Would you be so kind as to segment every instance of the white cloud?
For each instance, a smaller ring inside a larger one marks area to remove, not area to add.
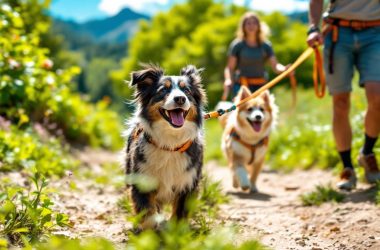
[[[276,11],[287,12],[300,11],[304,11],[308,10],[309,2],[310,1],[290,0],[252,0],[250,6],[253,10],[260,10],[266,12]]]
[[[109,15],[114,15],[118,13],[122,8],[128,7],[133,10],[137,12],[149,15],[155,14],[158,11],[165,11],[174,4],[182,2],[185,0],[101,0],[98,6],[99,9]],[[304,11],[308,10],[308,5],[309,1],[301,0],[230,0],[237,5],[244,5],[254,10],[258,10],[266,12],[276,11],[275,10],[283,12]]]
[[[118,13],[122,8],[128,7],[136,12],[150,14],[156,11],[166,7],[169,3],[169,0],[101,0],[101,1],[98,6],[99,9],[104,12],[110,15],[114,15]]]

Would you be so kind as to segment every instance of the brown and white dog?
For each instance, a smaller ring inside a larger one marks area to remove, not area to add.
[[[220,122],[224,128],[222,139],[222,149],[227,159],[232,173],[233,187],[254,192],[258,192],[256,185],[257,177],[263,166],[266,153],[268,149],[268,143],[270,132],[275,125],[278,109],[274,102],[274,96],[265,91],[257,97],[250,100],[230,113],[225,115],[220,118]],[[235,99],[236,103],[252,94],[247,87],[242,86]],[[217,107],[225,109],[231,104],[225,103]]]
[[[128,185],[132,202],[136,213],[145,213],[139,229],[156,228],[158,224],[155,218],[164,204],[172,204],[172,217],[179,219],[186,217],[188,213],[185,202],[195,193],[201,177],[201,171],[203,163],[203,119],[202,114],[206,99],[205,93],[201,84],[200,70],[191,65],[184,67],[179,76],[165,76],[162,69],[153,65],[145,65],[143,70],[132,72],[130,85],[135,87],[135,102],[137,106],[134,116],[128,123],[127,140],[125,162],[126,174],[130,176]],[[145,190],[135,181],[139,179],[148,183],[144,183],[152,186],[149,190]]]

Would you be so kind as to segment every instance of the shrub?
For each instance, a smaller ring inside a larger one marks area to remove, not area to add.
[[[72,169],[78,165],[78,163],[68,156],[68,152],[67,148],[61,146],[61,145],[57,139],[51,138],[47,139],[47,141],[42,141],[30,128],[23,131],[18,130],[13,125],[7,130],[0,130],[0,171],[16,171],[24,169],[30,173],[35,170],[44,175],[63,175],[65,170]]]
[[[53,203],[45,193],[45,189],[48,184],[44,177],[42,177],[39,173],[35,173],[31,180],[34,186],[34,191],[27,191],[27,188],[12,186],[5,187],[5,191],[0,193],[0,237],[6,237],[13,245],[27,244],[31,242],[35,242],[43,238],[47,237],[49,232],[50,232],[58,227],[66,227],[70,225],[67,215],[53,211],[52,208]]]
[[[79,68],[74,66],[66,69],[54,69],[52,60],[48,57],[49,51],[44,48],[40,47],[40,40],[42,35],[50,25],[43,13],[44,5],[39,1],[15,1],[5,1],[10,3],[0,5],[0,35],[0,116],[5,117],[22,128],[32,122],[39,122],[55,133],[60,131],[69,141],[96,146],[100,146],[115,149],[121,147],[121,124],[114,112],[107,110],[108,103],[105,99],[94,105],[84,100],[77,94],[72,91],[73,87],[72,78],[80,72]],[[30,17],[32,12],[35,20]]]
[[[305,194],[301,195],[301,198],[303,205],[309,206],[316,205],[318,206],[325,202],[329,202],[331,201],[336,202],[340,202],[344,200],[345,196],[345,195],[334,190],[331,186],[332,185],[326,186],[322,186],[318,185],[320,186],[316,186],[316,190],[312,192]]]

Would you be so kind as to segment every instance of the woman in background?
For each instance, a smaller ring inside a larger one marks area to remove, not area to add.
[[[268,62],[275,73],[279,74],[286,70],[290,65],[285,66],[278,62],[276,58],[270,42],[266,38],[268,31],[267,26],[263,24],[255,13],[251,12],[247,12],[242,17],[239,24],[237,32],[237,36],[232,42],[229,47],[228,54],[228,62],[224,74],[225,78],[224,85],[224,90],[222,100],[226,101],[232,88],[232,99],[237,93],[242,85],[249,87],[250,91],[253,92],[263,86],[268,80],[268,75],[265,69],[265,64]]]

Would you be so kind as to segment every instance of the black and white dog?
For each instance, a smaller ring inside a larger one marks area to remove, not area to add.
[[[128,123],[126,154],[126,173],[133,178],[137,176],[144,176],[146,180],[156,185],[150,191],[142,190],[133,181],[129,185],[130,196],[136,213],[144,212],[145,213],[139,229],[154,228],[158,226],[154,216],[160,212],[162,205],[168,203],[172,205],[172,217],[180,219],[186,217],[188,212],[185,205],[188,198],[195,193],[201,178],[201,171],[203,163],[203,122],[202,111],[207,99],[201,83],[200,71],[191,65],[184,67],[179,76],[166,76],[161,68],[153,65],[145,65],[143,70],[132,72],[130,85],[135,87],[135,103],[137,108],[133,117]]]

